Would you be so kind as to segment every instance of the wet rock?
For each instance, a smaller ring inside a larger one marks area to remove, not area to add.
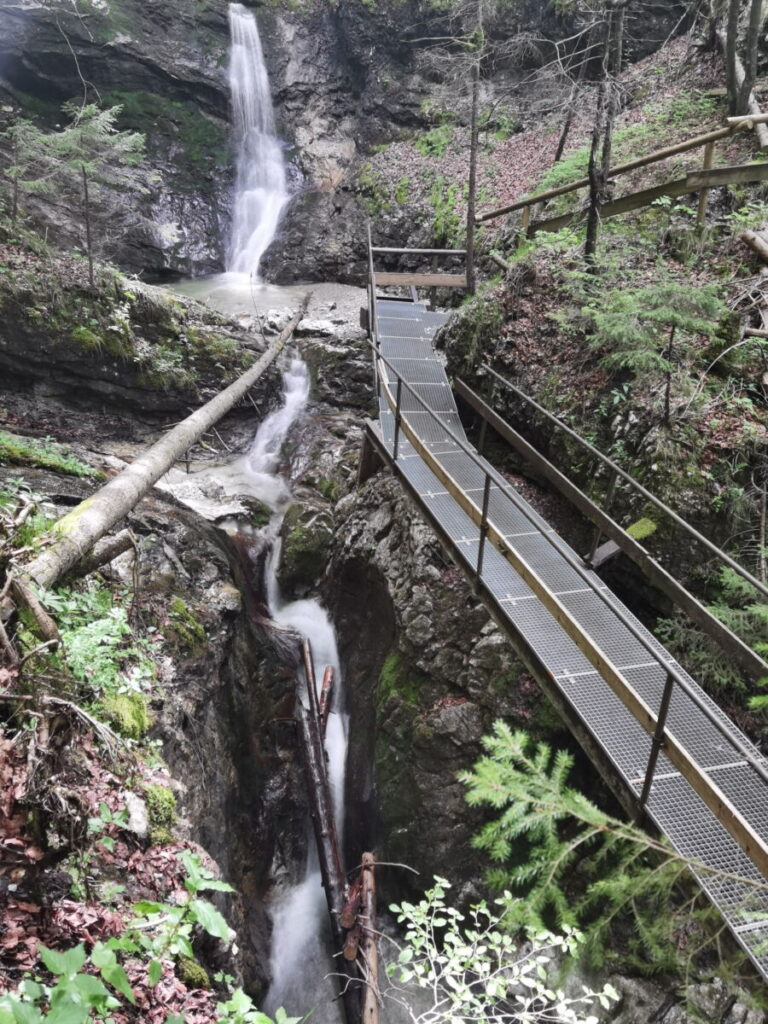
[[[302,502],[291,505],[286,514],[281,528],[282,548],[277,574],[283,596],[304,596],[325,573],[333,530],[333,523],[329,508],[313,503]]]

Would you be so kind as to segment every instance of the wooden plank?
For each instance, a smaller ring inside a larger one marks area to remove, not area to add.
[[[490,519],[487,523],[487,538],[523,580],[646,732],[653,737],[657,724],[657,716],[623,676],[606,654],[584,630],[555,595],[551,593],[535,570],[506,540]],[[768,845],[671,732],[665,730],[664,753],[764,876],[768,879]],[[483,521],[482,510],[464,492],[460,486],[435,457],[408,422],[407,416],[402,416],[401,430],[422,459],[475,524],[479,527]],[[394,413],[397,405],[390,389],[385,366],[380,361],[380,380],[387,403]]]
[[[720,187],[731,184],[768,180],[768,163],[714,169],[707,171],[695,172],[681,179],[625,196],[602,205],[600,212],[603,219],[607,219],[651,205],[654,201],[665,196],[677,197],[704,189]],[[555,232],[568,225],[582,215],[580,211],[536,222],[529,227],[530,235],[540,231]]]
[[[466,255],[466,249],[405,249],[385,247],[374,247],[371,248],[371,252],[377,254],[407,254],[430,255]]]
[[[768,664],[749,646],[733,633],[657,562],[638,541],[631,536],[527,441],[506,421],[487,405],[480,396],[459,379],[454,386],[456,394],[482,416],[505,441],[517,450],[530,465],[565,497],[611,541],[617,545],[641,570],[647,578],[683,610],[729,654],[752,679],[757,680],[768,675]]]
[[[654,152],[645,156],[615,167],[610,170],[608,177],[613,178],[651,164],[700,147],[730,135],[744,125],[740,124],[719,129]],[[483,214],[477,218],[477,224],[515,211],[528,208],[538,203],[572,192],[589,185],[589,177],[584,177],[568,184],[518,200],[514,203]]]
[[[431,273],[427,274],[419,273],[398,273],[376,272],[374,276],[375,286],[412,285],[418,287],[446,287],[467,288],[467,283],[466,275]]]

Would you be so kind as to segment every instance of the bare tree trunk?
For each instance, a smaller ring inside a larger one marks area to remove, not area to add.
[[[151,487],[190,447],[243,397],[284,348],[306,311],[309,299],[307,295],[297,313],[272,346],[238,379],[175,427],[124,470],[54,525],[52,533],[56,540],[26,567],[26,577],[47,590],[74,565],[89,552],[95,543],[129,512]]]
[[[572,125],[581,88],[585,79],[588,66],[591,58],[584,56],[581,62],[576,80],[573,83],[565,119],[562,128],[553,162],[555,164],[561,160],[565,149]],[[585,52],[589,54],[591,50],[594,26],[588,34]]]
[[[599,231],[600,209],[607,197],[606,192],[612,154],[613,127],[618,107],[618,78],[621,68],[626,1],[620,0],[612,6],[606,30],[606,39],[604,57],[604,70],[599,92],[591,145],[589,165],[590,199],[585,247],[585,257],[591,266],[594,262]],[[602,147],[598,164],[598,154],[602,138]]]
[[[746,37],[746,46],[744,56],[744,62],[745,78],[738,91],[738,108],[737,113],[749,112],[749,98],[753,91],[757,77],[758,63],[759,34],[761,29],[763,9],[763,0],[751,0],[750,12]]]
[[[610,46],[606,104],[606,118],[602,152],[601,157],[601,175],[605,187],[608,181],[611,166],[614,124],[619,110],[620,89],[619,82],[623,53],[623,44],[625,17],[625,5],[613,11],[611,22]]]
[[[94,265],[93,256],[90,201],[88,178],[85,166],[81,164],[83,189],[84,214],[86,233],[86,246],[89,270],[89,283],[92,289],[95,287]]]
[[[600,210],[604,196],[604,183],[601,178],[601,169],[599,164],[598,155],[601,138],[603,134],[603,123],[606,105],[606,82],[604,78],[599,87],[594,123],[591,140],[588,174],[590,190],[589,205],[585,246],[585,256],[590,266],[594,261],[599,230]]]
[[[738,54],[737,41],[733,40],[728,31],[720,27],[716,29],[716,38],[725,55],[729,102],[732,95],[737,99],[747,76],[745,69]],[[756,123],[754,127],[758,141],[761,150],[768,150],[768,124]],[[752,90],[747,94],[744,113],[759,115],[762,111]],[[734,78],[733,84],[728,77],[732,69]],[[733,65],[729,64],[732,57]]]
[[[726,82],[729,110],[732,115],[739,114],[739,85],[737,80],[736,65],[738,58],[738,29],[741,4],[739,0],[729,0],[727,15],[724,54],[725,58]]]
[[[470,159],[467,206],[466,231],[466,263],[467,291],[470,295],[474,294],[476,287],[475,256],[475,223],[477,180],[478,136],[479,76],[479,62],[474,62],[472,72],[471,124],[470,135]]]

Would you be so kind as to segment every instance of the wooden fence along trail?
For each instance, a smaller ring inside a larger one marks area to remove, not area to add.
[[[707,190],[728,185],[768,180],[768,163],[761,163],[719,168],[713,168],[716,142],[730,137],[738,131],[749,130],[768,122],[768,115],[761,114],[744,117],[728,118],[725,126],[665,148],[612,168],[608,176],[609,181],[635,170],[699,148],[704,148],[703,168],[699,171],[690,173],[682,178],[620,197],[600,205],[600,218],[606,219],[647,206],[665,196],[673,198],[696,192],[700,193],[696,222],[703,223],[707,207]],[[567,184],[517,200],[510,204],[483,213],[476,220],[477,225],[517,211],[522,211],[521,238],[530,237],[540,231],[556,232],[582,216],[579,210],[548,219],[533,220],[533,212],[536,207],[553,199],[588,187],[590,182],[587,176]]]
[[[653,636],[611,592],[593,570],[467,441],[444,366],[432,347],[432,337],[447,318],[415,300],[378,294],[393,278],[376,270],[377,257],[394,254],[369,245],[368,315],[379,399],[379,423],[367,422],[359,475],[363,482],[383,463],[395,473],[443,544],[511,640],[523,660],[631,815],[651,821],[692,865],[693,872],[761,973],[768,975],[768,762]],[[614,521],[461,382],[456,389],[497,431],[520,451],[617,545],[630,554],[651,579],[701,623],[754,676],[768,674],[768,665],[721,624],[709,621],[706,609]],[[768,596],[768,589],[664,506],[667,513],[688,531],[688,544],[703,544]],[[419,275],[401,274],[396,284],[409,287]],[[446,287],[462,275],[452,272],[439,282]],[[440,252],[455,260],[460,252]]]

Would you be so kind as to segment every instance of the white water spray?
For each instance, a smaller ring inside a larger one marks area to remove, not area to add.
[[[282,211],[288,199],[285,165],[280,144],[275,134],[274,114],[267,72],[255,17],[239,3],[232,3],[229,8],[231,43],[229,79],[237,144],[235,196],[231,237],[227,261],[227,272],[252,276],[257,281],[259,266],[264,253],[274,238]]]

